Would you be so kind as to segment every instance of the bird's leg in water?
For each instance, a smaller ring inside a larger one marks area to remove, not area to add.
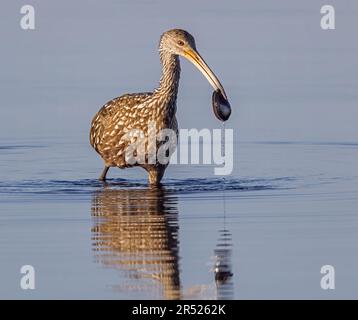
[[[106,181],[106,176],[109,169],[109,167],[107,166],[105,166],[100,177],[99,178],[100,181]]]
[[[164,174],[166,167],[166,166],[161,165],[157,166],[159,165],[148,168],[147,168],[149,183],[152,185],[159,185],[162,178]]]

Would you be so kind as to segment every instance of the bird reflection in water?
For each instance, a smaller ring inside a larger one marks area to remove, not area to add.
[[[141,295],[147,291],[150,298],[155,297],[162,299],[181,299],[180,286],[178,248],[178,241],[177,198],[173,193],[162,188],[134,189],[116,189],[105,187],[94,194],[92,202],[92,216],[94,220],[94,227],[92,228],[93,244],[96,260],[106,266],[120,270],[125,273],[121,284],[113,287],[118,290],[122,290],[127,293],[131,291]]]

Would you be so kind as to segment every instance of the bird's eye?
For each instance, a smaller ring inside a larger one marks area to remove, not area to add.
[[[185,43],[181,40],[180,39],[177,43],[179,44],[177,45],[183,46],[184,44]]]

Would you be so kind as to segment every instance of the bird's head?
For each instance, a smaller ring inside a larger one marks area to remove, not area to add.
[[[177,29],[174,29],[164,32],[161,37],[159,46],[159,50],[164,52],[168,52],[172,54],[182,56],[184,57],[195,65],[207,79],[215,91],[220,91],[227,100],[227,97],[225,91],[219,80],[209,67],[204,60],[197,51],[195,42],[194,37],[185,30]]]

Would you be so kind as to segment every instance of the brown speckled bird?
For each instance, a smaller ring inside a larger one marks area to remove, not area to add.
[[[226,94],[220,82],[196,50],[195,41],[192,35],[183,30],[173,29],[162,34],[159,45],[159,49],[162,66],[162,74],[159,85],[153,92],[126,94],[116,98],[105,104],[95,116],[92,121],[90,132],[90,143],[106,163],[99,180],[105,181],[109,167],[125,168],[135,166],[142,166],[148,173],[149,183],[155,185],[160,183],[168,163],[144,161],[146,163],[128,163],[126,156],[126,149],[137,140],[135,139],[122,139],[125,135],[133,130],[140,129],[147,139],[149,133],[149,123],[155,123],[156,134],[164,129],[170,129],[177,133],[178,127],[175,115],[176,111],[176,104],[180,74],[180,67],[179,56],[183,56],[193,63],[204,75],[215,90],[219,90],[226,99]],[[154,149],[158,150],[165,141],[150,141],[148,138],[145,147],[146,152],[151,149],[150,143],[155,143]],[[144,157],[148,159],[148,153]]]

